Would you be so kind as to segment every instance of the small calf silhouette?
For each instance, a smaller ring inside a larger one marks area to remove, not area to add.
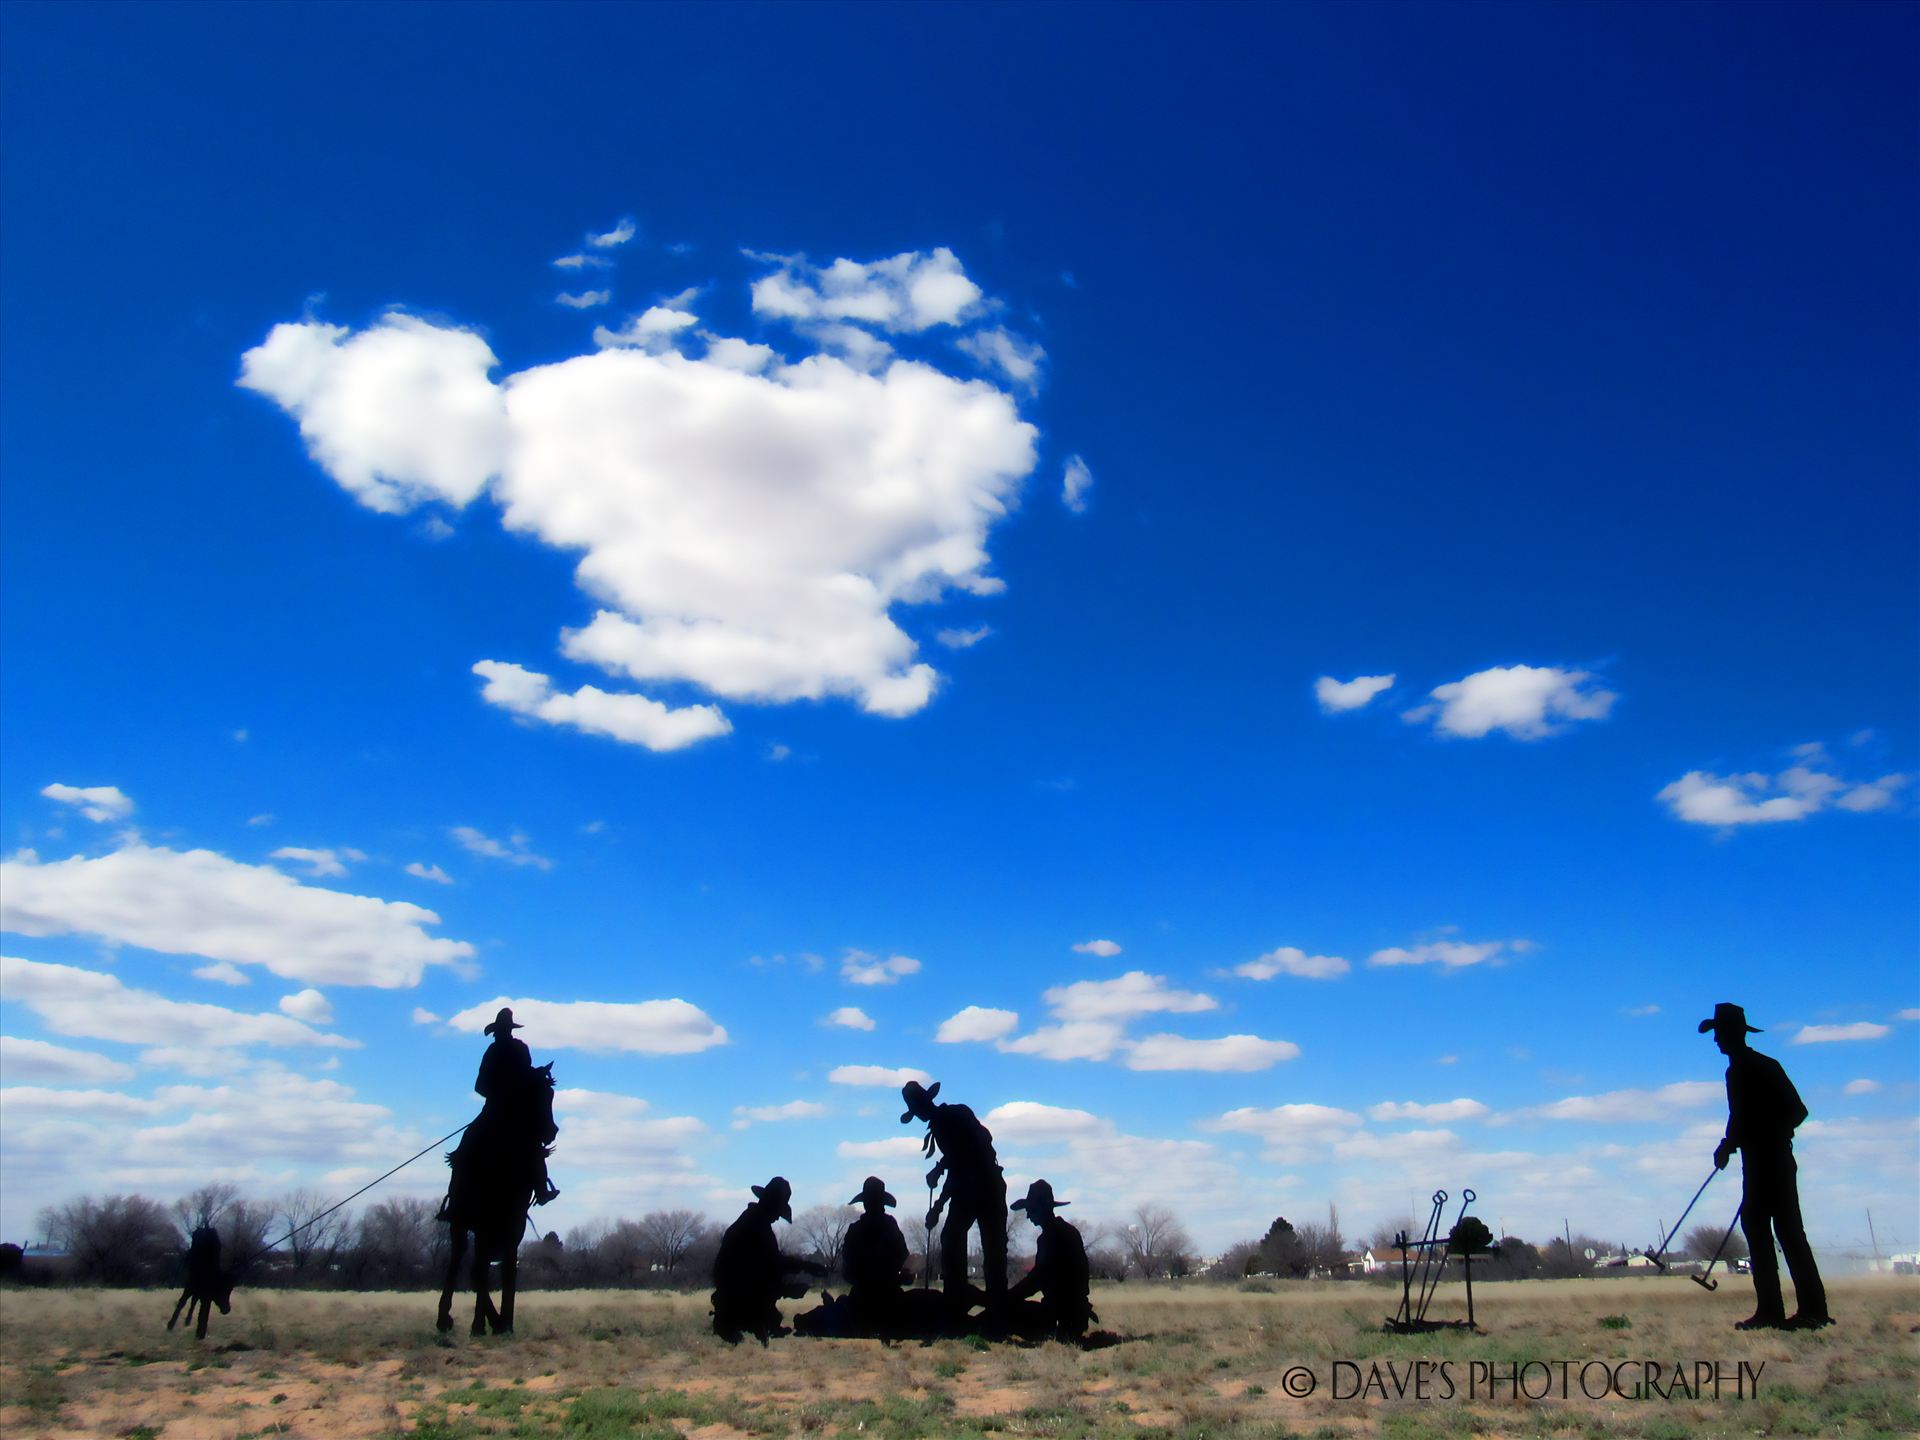
[[[218,1230],[209,1225],[195,1228],[185,1257],[186,1285],[167,1326],[170,1331],[175,1328],[184,1309],[192,1317],[197,1312],[194,1335],[202,1340],[206,1336],[211,1307],[216,1306],[223,1315],[230,1313],[233,1275],[221,1265],[221,1242]]]

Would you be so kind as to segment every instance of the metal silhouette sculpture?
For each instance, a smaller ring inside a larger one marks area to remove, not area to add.
[[[997,1305],[1006,1295],[1007,1204],[1005,1179],[989,1131],[966,1105],[935,1103],[941,1086],[937,1082],[928,1087],[911,1080],[901,1090],[906,1107],[900,1123],[925,1122],[928,1127],[922,1153],[941,1157],[926,1176],[930,1189],[944,1178],[944,1187],[930,1205],[926,1223],[930,1233],[945,1209],[947,1219],[940,1240],[940,1266],[943,1296],[956,1321],[967,1313],[979,1298],[968,1282],[968,1232],[978,1227],[983,1261],[984,1298],[990,1307]]]
[[[1714,1153],[1715,1168],[1724,1168],[1737,1150],[1742,1156],[1743,1191],[1739,1219],[1749,1247],[1756,1306],[1754,1314],[1736,1323],[1736,1329],[1817,1329],[1832,1324],[1825,1292],[1804,1227],[1797,1190],[1797,1167],[1792,1148],[1793,1133],[1808,1116],[1808,1110],[1778,1061],[1749,1048],[1746,1036],[1761,1031],[1748,1023],[1742,1006],[1722,1001],[1710,1017],[1699,1022],[1698,1032],[1711,1035],[1727,1060],[1728,1126]],[[1776,1236],[1794,1284],[1798,1310],[1790,1318],[1785,1312],[1775,1248]]]
[[[799,1299],[809,1288],[800,1275],[825,1276],[827,1267],[782,1253],[772,1227],[776,1220],[792,1221],[791,1186],[784,1177],[775,1176],[764,1186],[751,1186],[754,1199],[724,1233],[714,1262],[711,1324],[715,1334],[730,1344],[737,1344],[750,1332],[765,1346],[770,1338],[791,1333],[782,1322],[778,1305],[781,1298]]]
[[[470,1335],[511,1333],[514,1325],[518,1248],[531,1206],[548,1202],[558,1194],[547,1176],[546,1161],[559,1130],[553,1116],[554,1083],[551,1063],[534,1068],[528,1048],[510,1033],[519,1027],[505,1006],[485,1031],[495,1038],[482,1059],[474,1089],[485,1097],[486,1105],[447,1158],[453,1174],[437,1219],[450,1225],[451,1241],[436,1324],[442,1333],[453,1329],[452,1303],[460,1265],[471,1245],[475,1305]],[[488,1281],[489,1266],[497,1261],[501,1268],[499,1304],[493,1302]]]
[[[171,1331],[176,1327],[183,1310],[194,1320],[195,1339],[205,1339],[212,1307],[217,1307],[222,1315],[230,1314],[233,1283],[232,1272],[222,1266],[222,1242],[217,1229],[211,1225],[202,1225],[193,1231],[184,1259],[186,1274],[184,1290],[175,1306],[167,1327]]]
[[[909,1246],[898,1224],[886,1211],[898,1203],[879,1176],[869,1176],[849,1205],[863,1206],[864,1214],[849,1227],[841,1247],[840,1268],[849,1288],[840,1298],[827,1293],[822,1304],[795,1318],[795,1333],[808,1336],[844,1338],[875,1338],[888,1341],[911,1338],[931,1339],[944,1332],[946,1316],[940,1298],[927,1291],[910,1289]]]
[[[1403,1291],[1399,1307],[1382,1327],[1390,1333],[1411,1334],[1457,1328],[1478,1333],[1473,1304],[1471,1267],[1474,1256],[1497,1253],[1485,1223],[1466,1212],[1478,1195],[1469,1187],[1463,1190],[1454,1227],[1442,1234],[1443,1212],[1449,1197],[1444,1189],[1433,1192],[1431,1214],[1420,1238],[1412,1241],[1403,1229],[1393,1241],[1400,1254]],[[1466,1285],[1467,1319],[1446,1321],[1429,1318],[1429,1310],[1451,1256],[1461,1259]],[[1414,1264],[1413,1253],[1418,1252],[1418,1266]]]
[[[1098,1318],[1090,1303],[1090,1268],[1083,1240],[1076,1227],[1057,1214],[1057,1209],[1072,1202],[1057,1200],[1049,1182],[1038,1178],[1011,1208],[1022,1211],[1039,1230],[1034,1263],[1029,1273],[1007,1290],[1003,1304],[989,1312],[991,1318],[1023,1338],[1083,1342],[1090,1324]]]

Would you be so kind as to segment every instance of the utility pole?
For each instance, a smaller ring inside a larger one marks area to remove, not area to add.
[[[1866,1213],[1874,1259],[1875,1269],[1878,1270],[1881,1258],[1877,1243],[1877,1235],[1874,1229],[1870,1207]]]

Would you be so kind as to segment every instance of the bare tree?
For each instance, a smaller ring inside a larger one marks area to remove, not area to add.
[[[1259,1241],[1243,1240],[1228,1247],[1206,1272],[1209,1277],[1217,1280],[1236,1281],[1244,1278],[1258,1269],[1260,1249]]]
[[[1127,1277],[1130,1261],[1125,1245],[1121,1241],[1125,1228],[1106,1221],[1091,1221],[1079,1225],[1088,1257],[1091,1278],[1104,1281],[1121,1282]]]
[[[1175,1214],[1165,1207],[1143,1203],[1133,1213],[1132,1220],[1119,1235],[1134,1271],[1148,1278],[1183,1271],[1192,1248],[1191,1238]]]
[[[349,1215],[344,1209],[329,1210],[332,1201],[325,1194],[309,1186],[286,1193],[278,1203],[278,1214],[290,1233],[284,1242],[296,1273],[304,1273],[310,1265],[326,1266],[331,1262],[348,1235]]]
[[[803,1255],[833,1270],[838,1268],[846,1236],[854,1217],[852,1207],[819,1205],[800,1212],[795,1218],[793,1229]]]
[[[437,1270],[445,1258],[449,1243],[446,1228],[435,1221],[435,1206],[427,1200],[403,1197],[382,1201],[368,1207],[360,1217],[356,1248],[361,1266],[388,1281],[417,1280]]]
[[[48,1241],[67,1250],[80,1276],[110,1284],[130,1284],[152,1277],[153,1272],[178,1253],[178,1238],[167,1211],[147,1197],[136,1195],[112,1195],[99,1200],[87,1197],[42,1211],[38,1222]]]
[[[241,1197],[238,1188],[230,1183],[218,1182],[204,1185],[182,1196],[171,1205],[170,1212],[179,1230],[183,1243],[190,1243],[195,1231],[206,1226],[219,1227],[228,1210]]]
[[[1709,1224],[1688,1229],[1683,1241],[1685,1252],[1699,1261],[1707,1261],[1717,1253],[1725,1263],[1749,1257],[1749,1248],[1742,1233],[1737,1229],[1726,1230]],[[1724,1237],[1725,1248],[1721,1249]]]
[[[705,1217],[686,1209],[651,1212],[641,1218],[638,1226],[640,1238],[649,1264],[658,1265],[670,1281],[687,1255],[702,1238],[709,1226]]]

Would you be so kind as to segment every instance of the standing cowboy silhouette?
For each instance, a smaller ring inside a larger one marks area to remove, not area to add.
[[[1756,1301],[1755,1314],[1735,1324],[1737,1329],[1816,1329],[1831,1324],[1824,1288],[1805,1232],[1797,1190],[1797,1167],[1792,1148],[1793,1131],[1808,1117],[1807,1109],[1779,1062],[1750,1048],[1745,1037],[1760,1030],[1748,1024],[1742,1006],[1721,1002],[1711,1017],[1698,1023],[1699,1034],[1712,1033],[1719,1049],[1727,1056],[1728,1126],[1714,1153],[1715,1167],[1724,1169],[1736,1149],[1743,1157],[1742,1229],[1748,1241]],[[1776,1234],[1794,1284],[1798,1309],[1790,1319],[1785,1315],[1775,1251]]]
[[[972,1304],[967,1279],[968,1233],[977,1224],[983,1253],[983,1278],[988,1303],[995,1303],[1006,1291],[1007,1208],[1005,1179],[994,1149],[992,1135],[965,1104],[935,1104],[940,1085],[925,1086],[911,1080],[901,1090],[907,1108],[900,1123],[922,1120],[929,1126],[924,1149],[929,1156],[937,1150],[941,1158],[926,1177],[930,1188],[945,1177],[945,1186],[928,1211],[927,1226],[930,1233],[944,1208],[948,1217],[941,1235],[941,1279],[946,1302],[962,1312]]]

